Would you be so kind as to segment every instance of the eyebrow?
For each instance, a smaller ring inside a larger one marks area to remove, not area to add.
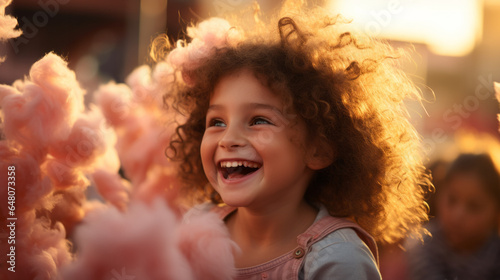
[[[245,107],[249,109],[264,109],[279,112],[281,115],[282,113],[283,112],[274,106],[268,104],[258,103],[247,103],[249,104],[245,104]],[[208,111],[212,111],[212,110],[216,111],[220,111],[224,109],[224,106],[219,104],[213,104],[209,106]]]

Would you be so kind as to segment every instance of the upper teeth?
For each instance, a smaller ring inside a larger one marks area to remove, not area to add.
[[[220,163],[221,167],[225,167],[225,168],[242,166],[252,168],[258,168],[259,166],[259,164],[253,162],[245,161],[223,161]]]

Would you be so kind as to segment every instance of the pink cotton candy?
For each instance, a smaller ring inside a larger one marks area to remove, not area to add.
[[[19,95],[21,94],[17,88],[13,86],[1,85],[0,86],[0,104],[2,104],[3,100],[6,96],[13,95]]]
[[[145,65],[136,68],[126,79],[126,83],[132,90],[132,104],[138,105],[149,112],[149,114],[154,114],[159,121],[166,112],[163,99],[163,94],[171,90],[174,79],[174,70],[172,66],[164,62],[159,62],[152,71],[149,66]]]
[[[73,186],[77,186],[81,188],[84,188],[89,185],[89,182],[82,170],[70,164],[69,165],[67,160],[51,159],[47,160],[43,167],[48,177],[51,179],[52,185],[54,188],[63,189]]]
[[[70,132],[71,127],[83,110],[83,97],[84,91],[80,88],[73,72],[66,67],[67,63],[55,54],[50,53],[33,65],[30,71],[30,80],[16,82],[13,87],[3,86],[0,90],[1,102],[3,125],[3,130],[7,138],[17,142],[30,150],[45,149],[48,145],[66,138]]]
[[[5,191],[0,192],[0,200],[7,202],[7,187],[8,177],[15,177],[16,200],[17,204],[16,207],[18,212],[28,211],[34,208],[42,208],[51,209],[54,202],[49,198],[52,190],[49,179],[43,176],[37,161],[31,154],[19,150],[9,145],[7,141],[0,141],[0,170],[4,170],[0,175],[0,180]],[[7,218],[7,204],[5,203],[0,206],[2,214]],[[8,176],[8,167],[14,167],[13,176]]]
[[[114,146],[116,141],[116,137],[114,133],[106,124],[104,118],[100,112],[96,107],[91,106],[91,110],[80,116],[71,129],[71,131],[67,138],[61,141],[54,142],[49,151],[51,158],[45,163],[45,170],[53,182],[55,187],[61,189],[72,186],[79,186],[84,189],[89,183],[84,174],[91,174],[97,166],[105,166],[111,172],[117,173],[120,165]]]
[[[79,114],[83,112],[84,108],[83,99],[85,92],[80,86],[77,80],[74,72],[67,67],[67,62],[53,53],[49,53],[42,59],[36,62],[32,67],[30,71],[30,77],[33,82],[42,88],[45,92],[49,92],[50,94],[46,96],[55,105],[61,105],[65,111],[69,124],[72,124],[76,119]]]
[[[64,227],[68,236],[71,236],[73,231],[74,227],[78,225],[83,218],[85,213],[83,206],[86,202],[85,194],[80,187],[73,187],[65,189],[64,191],[58,191],[54,192],[54,195],[57,200],[55,206],[50,212],[49,218],[53,221],[57,221],[63,224]]]
[[[146,115],[136,115],[137,117],[129,121],[131,125],[122,131],[117,131],[119,135],[117,147],[124,172],[127,178],[129,178],[134,186],[133,193],[140,193],[140,198],[145,198],[159,196],[175,199],[176,190],[177,186],[171,186],[178,180],[165,180],[172,177],[172,172],[173,164],[166,159],[164,152],[170,138],[171,134],[160,122]],[[149,182],[156,182],[153,188]]]
[[[100,87],[96,94],[96,100],[108,122],[115,130],[117,137],[116,149],[119,155],[121,164],[126,177],[131,181],[132,187],[131,194],[138,199],[149,201],[154,197],[160,196],[172,201],[176,199],[177,193],[176,188],[172,185],[178,180],[172,180],[172,163],[168,162],[164,153],[173,132],[173,127],[168,125],[173,123],[174,113],[167,114],[164,109],[163,102],[159,88],[166,85],[173,75],[172,68],[163,64],[153,70],[153,75],[149,67],[143,66],[136,69],[126,79],[130,89],[124,85],[110,84]]]
[[[117,173],[120,163],[115,149],[116,137],[114,131],[107,126],[104,117],[98,108],[92,105],[84,112],[83,99],[84,92],[80,87],[73,72],[67,68],[67,62],[53,54],[48,54],[32,66],[29,79],[15,81],[12,86],[0,85],[1,133],[5,136],[0,142],[0,166],[4,171],[10,166],[15,168],[15,190],[16,202],[15,215],[18,219],[16,225],[16,239],[17,269],[13,279],[55,279],[59,267],[71,260],[66,232],[71,234],[72,230],[81,220],[87,212],[85,191],[90,182],[87,177],[99,168],[105,166],[108,172]],[[1,207],[3,217],[11,216],[4,203]],[[7,173],[3,172],[0,176],[3,185],[7,186]],[[2,200],[7,202],[7,190],[0,194]]]
[[[172,210],[178,215],[180,216],[182,212],[182,207],[178,205],[178,201],[179,191],[178,186],[180,185],[175,168],[161,168],[157,167],[153,170],[151,170],[147,179],[134,189],[133,198],[149,203],[158,198],[162,198],[171,203]]]
[[[5,14],[5,9],[11,2],[11,0],[0,0],[0,42],[2,42],[8,39],[19,37],[22,33],[22,31],[18,29],[15,29],[17,25],[18,24],[16,19],[10,16],[6,15]],[[4,61],[5,57],[0,56],[0,63]]]
[[[219,48],[228,45],[228,39],[235,39],[235,37],[228,38],[228,34],[231,29],[238,32],[242,32],[233,28],[230,23],[223,19],[214,17],[203,21],[196,26],[187,28],[187,32],[188,36],[202,43],[206,46],[214,47]]]
[[[240,30],[232,27],[226,20],[219,18],[211,18],[202,22],[198,26],[187,28],[187,34],[192,40],[188,45],[183,41],[178,41],[176,44],[176,48],[170,52],[166,61],[176,67],[180,67],[184,70],[192,70],[199,66],[202,60],[206,58],[215,52],[215,49],[227,46],[233,46],[244,39],[244,36]]]
[[[70,167],[88,167],[105,155],[107,151],[113,148],[116,142],[116,137],[112,130],[107,126],[104,118],[100,111],[95,106],[91,106],[91,109],[84,114],[81,114],[77,121],[74,123],[70,133],[64,140],[56,142],[50,148],[50,154],[56,158],[65,160]],[[119,162],[116,154],[114,160],[110,159],[108,168],[113,171],[118,171]]]
[[[159,98],[161,101],[161,96],[155,95],[153,89],[153,84],[151,76],[151,71],[150,66],[144,65],[135,69],[127,78],[127,83],[132,90],[133,94],[133,100],[131,100],[135,103],[142,104],[146,107],[152,108],[154,110],[158,108],[157,104]]]
[[[139,203],[132,203],[126,213],[122,213],[112,207],[102,211],[93,211],[85,218],[84,223],[76,230],[75,243],[79,250],[75,262],[62,269],[63,279],[96,279],[110,279],[116,275],[127,275],[136,279],[146,280],[151,279],[194,279],[192,268],[178,246],[178,229],[180,224],[177,218],[162,200],[157,200],[149,206]]]
[[[164,108],[163,99],[163,94],[172,91],[172,85],[175,79],[175,72],[173,66],[163,61],[160,62],[158,62],[153,70],[152,75],[154,82],[154,86],[153,90],[157,97],[158,103],[158,108]]]
[[[138,127],[136,131],[130,131],[122,136],[128,138],[120,140],[117,146],[118,150],[120,151],[121,161],[127,177],[131,179],[132,182],[139,184],[145,180],[148,175],[148,171],[156,165],[170,165],[165,156],[164,151],[169,140],[170,134],[166,133],[163,128],[153,124],[153,120],[148,120],[146,116],[145,119],[144,126]]]
[[[109,205],[106,204],[98,200],[87,200],[82,209],[84,212],[84,216],[86,216],[90,213],[96,211],[103,211],[109,208]]]
[[[3,124],[3,132],[7,138],[18,143],[27,149],[31,151],[34,156],[41,161],[46,152],[48,137],[44,132],[44,126],[53,127],[57,127],[60,121],[50,119],[50,116],[38,116],[37,113],[49,110],[43,101],[43,96],[41,90],[36,90],[25,93],[21,93],[12,87],[3,86],[0,90],[4,96],[1,103]],[[37,88],[34,84],[28,88]],[[38,142],[33,141],[37,138]],[[50,133],[51,131],[46,131]]]
[[[69,243],[65,238],[65,230],[61,223],[56,223],[52,226],[49,221],[41,219],[36,219],[31,226],[31,231],[27,237],[20,245],[19,252],[23,252],[18,255],[19,261],[19,267],[29,267],[29,270],[34,277],[30,278],[18,278],[21,279],[55,279],[58,272],[58,267],[65,265],[71,261],[71,256],[69,252]],[[20,269],[21,274],[24,272]],[[15,275],[19,277],[21,275]]]
[[[93,181],[97,188],[101,196],[107,201],[113,205],[118,209],[122,211],[126,210],[129,200],[129,196],[130,188],[129,184],[122,179],[116,172],[110,172],[103,169],[99,169],[92,174]]]
[[[104,116],[110,125],[114,127],[118,127],[122,126],[127,125],[126,121],[130,113],[130,104],[132,96],[132,92],[128,86],[124,84],[118,84],[111,82],[107,84],[100,87],[94,95],[95,101],[102,111]]]
[[[21,30],[17,30],[15,29],[17,25],[18,24],[16,19],[10,16],[6,15],[5,14],[5,8],[13,1],[9,0],[0,0],[0,41],[2,41],[20,36],[23,32]]]
[[[16,227],[16,260],[15,273],[9,272],[3,264],[0,273],[0,279],[41,279],[45,280],[56,279],[58,272],[58,267],[68,264],[71,260],[71,256],[69,252],[69,243],[65,238],[65,230],[61,223],[53,223],[52,225],[48,219],[36,217],[35,211],[30,211],[17,216]],[[1,245],[2,252],[6,252],[7,247],[3,241]]]
[[[231,279],[235,276],[234,259],[233,255],[238,249],[236,244],[231,240],[228,232],[222,220],[215,213],[206,213],[198,216],[190,217],[189,221],[180,228],[179,241],[181,249],[189,261],[197,279],[216,280]]]

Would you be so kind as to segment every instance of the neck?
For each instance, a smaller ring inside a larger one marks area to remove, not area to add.
[[[264,209],[251,209],[243,207],[238,208],[237,212],[228,221],[228,226],[236,242],[243,246],[263,247],[268,246],[278,245],[283,242],[287,242],[292,239],[294,242],[297,236],[305,231],[314,221],[317,214],[317,210],[303,200],[295,204],[271,207]]]

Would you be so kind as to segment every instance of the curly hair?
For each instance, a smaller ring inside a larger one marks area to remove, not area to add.
[[[209,183],[203,171],[200,153],[200,145],[205,131],[205,118],[211,94],[220,79],[226,75],[242,69],[249,70],[276,94],[281,96],[289,112],[303,119],[308,129],[307,134],[310,139],[319,140],[320,146],[333,161],[331,165],[316,172],[306,191],[305,199],[312,204],[319,203],[325,205],[332,216],[353,218],[379,241],[393,242],[411,233],[420,236],[421,223],[427,220],[427,207],[423,199],[425,186],[432,187],[422,162],[423,153],[420,144],[420,137],[408,120],[409,116],[404,103],[405,98],[421,100],[420,91],[397,66],[397,60],[403,53],[392,48],[387,44],[342,30],[345,22],[338,17],[331,17],[321,12],[281,17],[277,19],[278,30],[261,28],[247,36],[246,40],[236,45],[216,49],[213,54],[205,58],[196,69],[179,69],[192,83],[188,85],[180,82],[165,96],[165,101],[186,117],[185,122],[179,125],[167,151],[169,158],[179,161],[179,175],[183,182],[183,194],[194,202],[210,201],[221,203],[221,198]]]

